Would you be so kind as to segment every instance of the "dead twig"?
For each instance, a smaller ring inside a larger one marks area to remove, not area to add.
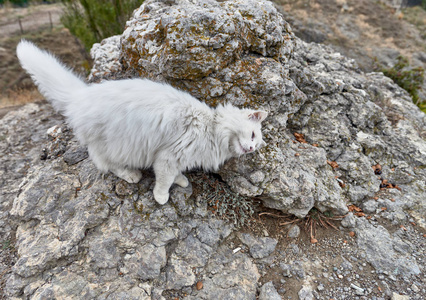
[[[334,225],[327,220],[325,220],[326,223],[336,230],[339,231],[339,229]]]
[[[291,221],[281,223],[278,225],[282,226],[298,222],[300,221],[300,219],[296,219]]]
[[[319,220],[322,226],[326,228],[327,226],[323,221],[321,217],[320,216]]]
[[[263,213],[259,213],[259,217],[260,216],[264,215],[271,216],[279,218],[284,218],[289,216],[284,215],[280,215],[272,213],[266,212],[261,212]]]

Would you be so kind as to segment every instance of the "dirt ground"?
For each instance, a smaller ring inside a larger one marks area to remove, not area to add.
[[[62,12],[62,7],[58,4],[48,5],[31,6],[27,8],[10,8],[6,7],[0,8],[0,108],[14,106],[42,99],[40,95],[29,77],[20,66],[15,53],[17,45],[21,39],[26,39],[32,41],[40,47],[49,50],[77,72],[83,75],[87,75],[90,68],[90,58],[79,41],[69,33],[69,31],[60,24],[60,16]],[[18,20],[20,18],[24,33],[21,32]]]
[[[395,58],[399,53],[413,60],[415,55],[426,50],[426,11],[418,7],[408,8],[399,10],[386,6],[378,1],[366,0],[276,0],[275,2],[280,5],[287,20],[292,26],[298,36],[307,41],[318,42],[331,45],[338,51],[344,55],[355,59],[364,70],[373,71],[373,61],[376,56],[382,62],[386,63]]]
[[[52,4],[50,5],[31,5],[25,8],[16,8],[8,6],[1,8],[0,13],[0,38],[9,37],[20,33],[31,32],[38,29],[47,28],[51,28],[60,24],[60,17],[63,11],[61,4]]]

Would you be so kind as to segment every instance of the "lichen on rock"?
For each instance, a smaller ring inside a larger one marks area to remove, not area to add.
[[[382,75],[361,73],[355,62],[325,47],[305,43],[295,38],[289,26],[269,1],[170,1],[166,2],[151,0],[143,4],[128,23],[114,57],[119,55],[122,71],[110,70],[117,77],[140,76],[166,82],[189,93],[212,106],[226,102],[242,107],[262,108],[270,111],[263,130],[267,146],[255,154],[230,161],[218,172],[236,193],[251,196],[260,196],[266,206],[304,217],[312,207],[338,214],[345,214],[347,202],[360,203],[378,191],[381,180],[370,167],[380,162],[387,170],[411,160],[398,145],[402,139],[406,145],[423,153],[425,145],[421,137],[424,133],[425,119],[416,107],[407,101],[402,90]],[[396,121],[410,132],[410,138],[403,137],[393,126]],[[294,140],[293,132],[303,133],[309,143],[301,144]],[[415,165],[420,167],[425,160],[418,156]],[[326,161],[335,161],[339,168],[331,168]],[[423,174],[418,167],[419,180],[424,180]],[[386,172],[386,176],[394,177]]]
[[[287,172],[287,166],[293,158],[287,149],[283,151],[283,147],[291,147],[295,151],[296,145],[288,145],[289,133],[283,132],[289,115],[296,112],[307,98],[293,82],[286,66],[291,58],[295,45],[295,39],[289,26],[269,1],[238,1],[226,2],[204,1],[191,2],[185,1],[166,2],[156,1],[146,1],[134,14],[121,38],[120,51],[112,56],[119,56],[123,71],[117,72],[117,67],[109,73],[117,77],[140,76],[167,82],[176,87],[187,91],[199,99],[213,106],[222,103],[229,102],[241,107],[264,108],[270,112],[264,133],[269,146],[256,156],[232,161],[223,168],[220,173],[236,192],[252,196],[264,195],[268,206],[283,210],[288,210],[299,216],[303,216],[318,202],[322,202],[321,209],[332,209],[340,213],[346,210],[336,182],[331,179],[333,175],[326,167],[326,158],[322,149],[310,147],[308,160],[320,161],[323,176],[316,176],[317,165],[302,167],[298,173]],[[253,183],[253,178],[250,174],[257,171],[263,172],[263,179]],[[292,170],[297,169],[302,158],[294,160]],[[327,192],[320,192],[326,186],[335,188]],[[303,192],[299,193],[299,185],[304,185]],[[118,39],[113,39],[110,44],[116,43]],[[96,57],[105,57],[101,53]]]
[[[150,78],[162,77],[167,79],[188,80],[200,79],[225,68],[249,52],[278,60],[288,60],[293,48],[293,36],[288,25],[277,11],[273,4],[267,1],[227,1],[223,2],[209,1],[199,1],[195,2],[183,0],[175,1],[146,1],[134,14],[122,36],[121,51],[121,60],[125,69]]]

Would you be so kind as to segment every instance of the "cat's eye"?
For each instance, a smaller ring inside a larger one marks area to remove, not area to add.
[[[251,139],[254,140],[255,136],[255,134],[253,130]]]

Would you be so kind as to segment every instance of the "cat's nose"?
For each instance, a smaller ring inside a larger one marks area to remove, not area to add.
[[[249,150],[250,152],[254,151],[253,147],[251,145]]]

